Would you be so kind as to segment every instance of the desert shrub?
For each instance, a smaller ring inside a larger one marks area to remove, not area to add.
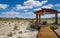
[[[21,36],[18,36],[18,38],[21,38]]]
[[[35,24],[31,24],[30,27],[38,30],[40,29],[40,26],[39,26]]]
[[[54,30],[58,29],[58,27],[55,27],[51,26],[51,29]]]
[[[11,32],[6,36],[12,37],[13,35],[13,33]]]
[[[24,32],[27,33],[27,31]]]
[[[46,25],[47,23],[47,21],[43,21],[43,25]]]
[[[28,22],[33,23],[34,23],[34,20],[31,20]]]
[[[22,31],[20,31],[19,34],[22,34]]]
[[[17,25],[15,25],[14,28],[14,30],[19,30]]]
[[[5,38],[7,37],[2,37]]]

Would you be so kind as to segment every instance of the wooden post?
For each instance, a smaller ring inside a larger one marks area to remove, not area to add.
[[[36,25],[38,25],[38,14],[36,14]]]
[[[55,23],[58,24],[58,17],[56,12],[55,17],[55,21],[56,19]]]
[[[39,25],[41,22],[41,16],[39,14]]]

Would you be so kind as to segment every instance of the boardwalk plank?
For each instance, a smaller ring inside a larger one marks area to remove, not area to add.
[[[41,27],[38,35],[38,38],[58,38],[56,34],[52,31],[50,27]]]

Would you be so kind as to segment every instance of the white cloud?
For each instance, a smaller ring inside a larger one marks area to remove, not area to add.
[[[47,0],[40,2],[41,1],[31,0],[26,0],[28,1],[24,1],[23,6],[19,4],[16,5],[15,9],[19,10],[22,9],[32,9],[30,8],[41,6],[47,2]]]
[[[5,9],[9,6],[6,4],[0,4],[0,8],[3,9]]]
[[[59,3],[54,6],[60,7],[60,3]]]
[[[21,17],[24,18],[35,18],[36,17],[34,13],[32,12],[29,12],[21,14]]]
[[[26,2],[25,0],[24,5],[27,6],[33,7],[34,5],[34,7],[41,6],[46,3],[47,3],[47,0],[40,2],[41,1],[29,0],[27,1]]]
[[[34,8],[29,6],[25,6],[24,5],[25,9],[29,9]]]
[[[11,11],[7,11],[9,12],[4,12],[2,13],[3,17],[14,17],[12,18],[17,17],[21,17],[19,12]]]
[[[44,4],[48,2],[48,0],[44,0],[46,1],[42,1],[42,4]]]
[[[24,4],[24,5],[29,7],[36,6],[34,7],[38,6],[41,6],[42,5],[41,2],[32,0],[27,0],[29,1],[25,1]]]
[[[19,3],[18,5],[16,5],[15,9],[19,10],[22,9],[31,9],[32,7],[25,6],[21,6]]]
[[[23,16],[17,15],[12,16],[2,15],[4,16],[0,16],[1,17],[11,18],[15,18],[16,17],[21,18]]]
[[[19,15],[21,13],[18,12],[10,11],[8,12],[3,13],[1,14],[8,15]]]
[[[26,12],[28,13],[23,13],[26,14],[35,14],[32,12]]]
[[[51,4],[47,4],[49,5],[45,5],[39,8],[35,9],[34,10],[34,11],[41,10],[41,8],[52,8],[54,6]]]
[[[19,9],[24,9],[24,7],[20,5],[16,5],[16,7],[19,11]]]
[[[43,8],[52,8],[54,6],[51,4],[49,4],[42,7]]]
[[[36,8],[38,9],[34,9],[34,11],[37,11],[42,9],[40,8]]]
[[[34,13],[32,12],[27,12],[20,14],[24,16],[25,15],[34,15]]]
[[[30,1],[35,1],[33,0],[27,0]]]
[[[28,12],[28,10],[24,10],[24,12]]]

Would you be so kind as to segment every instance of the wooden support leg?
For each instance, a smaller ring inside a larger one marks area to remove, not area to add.
[[[39,25],[41,22],[41,16],[39,14]]]
[[[56,19],[55,23],[58,24],[58,17],[56,12],[55,17],[55,21]]]
[[[36,25],[38,25],[38,14],[36,14]]]

